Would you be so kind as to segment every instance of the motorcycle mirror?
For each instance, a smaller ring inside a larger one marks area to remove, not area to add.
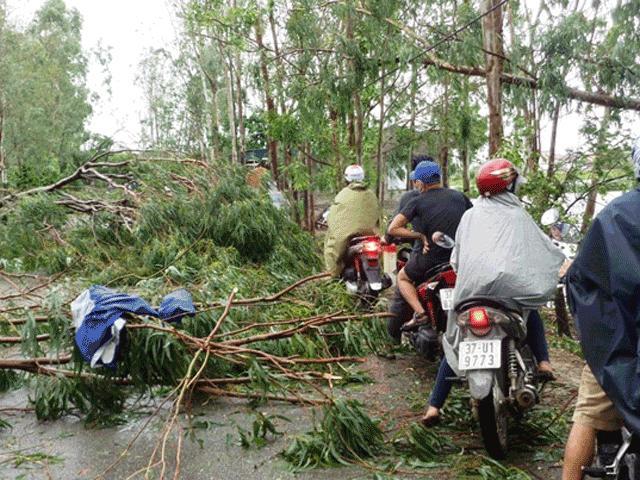
[[[455,245],[455,241],[451,237],[441,232],[435,232],[432,237],[434,243],[442,248],[448,249],[452,249]]]
[[[554,208],[549,209],[544,212],[541,218],[541,224],[544,226],[548,226],[553,224],[557,222],[560,218],[560,213],[558,209],[554,207]]]

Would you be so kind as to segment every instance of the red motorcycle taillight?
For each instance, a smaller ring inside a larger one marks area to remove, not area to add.
[[[367,260],[368,266],[374,267],[378,265],[378,260],[380,256],[381,252],[381,245],[379,240],[365,240],[362,245],[362,252],[364,256]]]
[[[380,243],[375,241],[365,241],[363,244],[363,249],[362,247],[363,252],[368,253],[379,253],[380,249]]]
[[[489,333],[491,329],[491,325],[489,316],[485,308],[473,308],[469,310],[469,326],[474,335],[479,336],[483,336]]]
[[[456,273],[452,268],[451,270],[447,270],[443,272],[442,271],[441,277],[444,281],[447,286],[450,287],[454,287],[456,282],[457,277]]]

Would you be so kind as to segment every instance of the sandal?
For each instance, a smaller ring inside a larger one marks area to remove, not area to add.
[[[553,381],[557,379],[556,378],[553,372],[554,371],[544,370],[538,370],[536,375],[538,379],[539,380],[543,382]]]
[[[408,331],[413,330],[421,326],[430,324],[431,323],[426,313],[422,312],[423,313],[415,313],[412,319],[408,322],[404,324],[401,328],[402,331]]]
[[[436,415],[428,417],[424,416],[421,419],[421,423],[423,427],[428,428],[434,427],[440,423],[441,419],[440,415]]]

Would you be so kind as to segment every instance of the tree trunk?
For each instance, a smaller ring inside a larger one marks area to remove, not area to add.
[[[263,88],[268,116],[273,120],[277,115],[274,100],[271,94],[269,74],[266,59],[265,49],[263,41],[261,18],[258,17],[255,24],[256,43],[260,52],[260,68],[263,84]],[[268,137],[267,140],[273,178],[280,187],[281,185],[278,168],[278,152],[277,141]]]
[[[210,159],[213,164],[220,159],[220,137],[219,139],[220,125],[219,112],[217,98],[219,88],[216,77],[212,75],[207,71],[206,66],[202,60],[202,54],[195,45],[197,60],[200,68],[203,85],[203,93],[205,100],[208,100],[209,108],[209,131],[211,139]],[[207,98],[207,89],[211,98]]]
[[[494,54],[485,54],[486,66],[487,100],[489,111],[489,156],[495,155],[500,148],[503,136],[502,105],[501,78],[503,69],[502,28],[503,21],[502,14],[502,7],[499,7],[482,19],[484,49]],[[498,4],[500,0],[483,0],[485,12],[491,9]]]
[[[379,105],[380,111],[379,120],[378,137],[376,159],[376,168],[377,172],[376,179],[376,192],[380,204],[382,204],[384,200],[384,178],[382,154],[382,149],[385,115],[385,107],[384,100],[385,82],[384,67],[380,71],[380,88]]]
[[[555,171],[556,153],[556,149],[557,131],[559,119],[560,106],[560,102],[557,102],[553,112],[549,154],[547,176],[550,180],[554,175]]]
[[[538,167],[538,163],[540,155],[539,151],[538,132],[538,121],[535,91],[531,91],[531,103],[525,105],[525,121],[529,128],[528,140],[529,153],[527,157],[527,172],[536,172]]]
[[[308,200],[309,206],[309,221],[309,230],[312,234],[315,234],[315,201],[313,189],[313,184],[314,183],[310,182],[308,190],[309,202]],[[312,180],[314,178],[313,163],[311,157],[311,148],[309,142],[304,147],[306,152],[305,159],[308,171],[309,176]]]
[[[463,174],[463,192],[468,196],[470,193],[469,165],[468,146],[466,140],[461,151]]]
[[[245,137],[244,110],[243,103],[244,99],[242,85],[242,69],[243,71],[242,61],[240,55],[236,52],[234,61],[235,67],[235,81],[236,85],[235,89],[235,93],[237,108],[237,115],[239,139],[238,154],[241,161],[244,163],[245,159],[246,144]]]
[[[362,164],[363,147],[364,135],[364,115],[362,105],[362,100],[359,92],[358,91],[354,94],[355,116],[355,142],[356,164]]]
[[[449,155],[448,157],[449,147],[449,80],[447,77],[445,83],[445,87],[444,102],[443,106],[441,144],[439,154],[439,161],[442,173],[442,183],[444,187],[448,187],[449,181]]]
[[[588,229],[595,212],[595,207],[598,193],[597,189],[600,165],[599,159],[600,153],[599,151],[606,140],[606,134],[610,118],[610,108],[606,108],[601,123],[596,150],[592,164],[591,179],[585,210],[582,221],[581,232],[584,235]]]
[[[556,291],[554,303],[556,319],[557,329],[557,333],[561,336],[565,335],[571,338],[570,320],[567,311],[564,293],[561,289],[557,289]]]
[[[280,106],[281,114],[286,114],[286,104],[282,86],[284,85],[284,67],[282,57],[280,56],[280,52],[275,20],[274,18],[273,5],[269,10],[268,17],[272,36],[272,40],[274,47],[274,52],[276,57],[277,73],[277,81],[280,86],[280,88],[277,95],[279,100]]]
[[[408,191],[411,187],[411,181],[409,177],[411,170],[412,172],[414,149],[416,135],[415,130],[416,112],[417,108],[416,104],[417,90],[417,78],[418,70],[415,64],[412,64],[411,92],[410,109],[410,120],[409,127],[411,138],[410,137],[409,154],[407,170],[406,187]]]
[[[0,185],[4,188],[8,187],[8,180],[6,159],[5,155],[4,146],[4,127],[5,117],[4,96],[0,94]]]
[[[343,168],[341,155],[340,152],[338,130],[338,114],[336,110],[331,110],[330,113],[331,126],[332,138],[332,146],[334,151],[336,170],[336,189],[339,190],[340,188]]]
[[[231,162],[234,164],[239,162],[237,140],[237,131],[236,127],[233,88],[231,74],[232,76],[231,68],[229,64],[229,60],[226,56],[222,42],[220,42],[219,47],[222,62],[224,65],[224,69],[226,89],[227,105],[227,113],[229,124],[229,131],[231,142]]]

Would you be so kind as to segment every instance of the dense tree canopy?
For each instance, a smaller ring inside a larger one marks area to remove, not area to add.
[[[2,7],[0,3],[0,113],[2,161],[7,171],[2,170],[4,183],[8,180],[17,186],[46,182],[55,179],[72,165],[81,145],[89,138],[84,125],[92,110],[88,91],[86,87],[87,59],[81,47],[81,19],[77,11],[67,9],[63,0],[49,0],[36,14],[33,20],[26,30],[20,31],[7,24]]]
[[[542,2],[506,0],[458,0],[436,1],[396,0],[232,0],[180,0],[173,4],[182,27],[177,43],[150,50],[140,64],[138,85],[147,104],[141,141],[145,147],[184,152],[212,163],[236,163],[265,154],[274,178],[294,203],[297,220],[310,228],[315,192],[338,189],[342,170],[348,163],[363,163],[380,197],[384,198],[388,171],[404,175],[412,153],[429,153],[443,165],[446,182],[472,193],[474,164],[499,153],[515,161],[531,178],[529,197],[538,209],[560,200],[569,190],[594,202],[597,190],[622,189],[627,185],[625,156],[632,133],[626,128],[640,110],[640,87],[638,66],[640,9],[637,2],[565,0]],[[72,166],[88,136],[84,125],[91,112],[90,96],[86,87],[87,55],[80,47],[81,19],[76,11],[67,9],[62,0],[48,0],[25,30],[17,29],[0,16],[0,164],[4,182],[14,186],[49,181]],[[559,156],[555,143],[568,114],[579,122],[586,141],[576,150]],[[547,124],[551,127],[551,141],[540,135]]]

